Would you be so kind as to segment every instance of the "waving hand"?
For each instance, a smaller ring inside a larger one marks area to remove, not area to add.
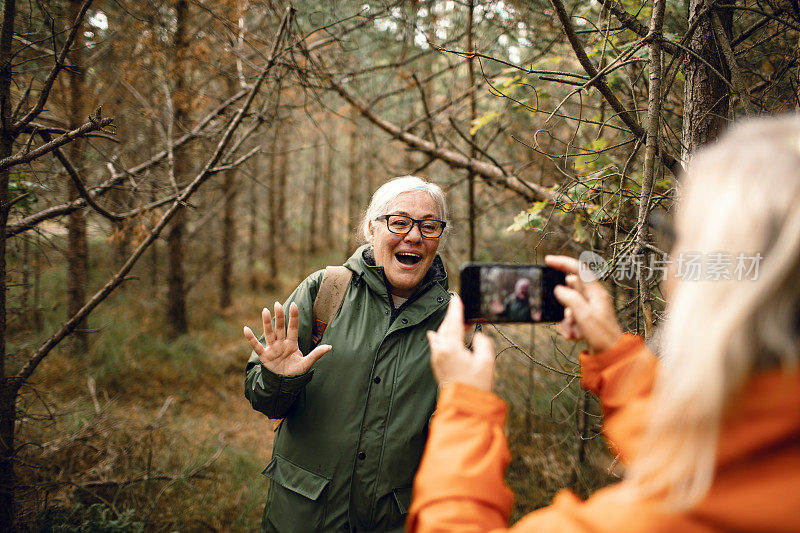
[[[290,305],[289,312],[288,329],[285,325],[285,315],[284,310],[280,303],[276,302],[274,307],[275,325],[273,330],[271,313],[266,307],[262,311],[262,315],[264,338],[264,346],[260,343],[249,327],[244,326],[244,335],[264,366],[273,373],[281,375],[299,375],[309,370],[314,363],[333,347],[329,345],[319,345],[304,357],[298,346],[299,320],[299,311],[297,306],[293,301]]]

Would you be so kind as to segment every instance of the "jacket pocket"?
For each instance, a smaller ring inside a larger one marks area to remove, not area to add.
[[[330,481],[329,479],[315,473],[309,471],[276,454],[267,466],[261,473],[275,483],[312,501],[316,501]]]
[[[410,487],[393,490],[393,495],[401,515],[406,515],[410,506],[412,494],[412,488]]]

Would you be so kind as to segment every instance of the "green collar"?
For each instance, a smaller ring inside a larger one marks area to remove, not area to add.
[[[364,244],[356,250],[344,265],[369,286],[371,290],[389,300],[389,290],[383,267],[375,265],[372,244]],[[410,298],[409,302],[415,299],[426,291],[432,284],[439,284],[446,293],[449,284],[447,274],[438,252],[433,262],[420,285]]]

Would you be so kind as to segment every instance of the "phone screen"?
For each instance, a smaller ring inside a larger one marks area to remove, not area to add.
[[[470,322],[521,323],[553,322],[563,320],[563,306],[554,297],[553,290],[556,285],[564,284],[565,274],[547,266],[532,264],[527,265],[492,263],[469,263],[461,267],[461,289],[465,310],[465,320]]]

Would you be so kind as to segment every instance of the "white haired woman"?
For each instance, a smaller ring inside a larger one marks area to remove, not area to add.
[[[445,314],[449,299],[447,275],[437,250],[447,225],[446,199],[440,187],[417,177],[405,176],[387,182],[375,192],[361,226],[365,242],[344,265],[353,274],[340,308],[316,344],[312,339],[313,309],[324,271],[313,273],[295,290],[284,305],[274,304],[274,327],[269,309],[262,310],[264,337],[261,344],[247,326],[243,331],[253,350],[246,367],[245,394],[254,408],[271,418],[283,418],[274,440],[272,460],[263,472],[271,480],[261,531],[401,531],[410,501],[412,480],[422,455],[429,420],[435,405],[438,388],[431,372],[426,332],[438,328]],[[290,316],[286,327],[285,308]]]
[[[603,403],[605,436],[628,465],[626,479],[581,501],[570,491],[559,492],[550,506],[531,513],[512,526],[512,531],[706,531],[800,531],[800,264],[800,118],[761,119],[736,126],[720,142],[696,154],[681,186],[673,261],[681,262],[682,254],[701,254],[706,266],[727,260],[728,272],[719,276],[717,266],[699,279],[676,279],[673,269],[668,286],[668,318],[663,331],[663,356],[657,360],[640,338],[622,333],[608,294],[599,282],[581,282],[578,261],[563,256],[549,257],[547,263],[568,273],[567,286],[557,287],[556,296],[568,309],[561,330],[568,338],[584,338],[590,350],[581,354],[582,385],[597,394]],[[491,393],[494,353],[489,339],[478,336],[473,353],[464,348],[460,301],[454,298],[444,323],[431,337],[433,371],[442,387],[423,462],[416,478],[408,528],[412,531],[497,531],[506,529],[512,497],[502,478],[510,456],[503,432],[505,405]],[[747,270],[739,269],[739,258],[746,258]]]

